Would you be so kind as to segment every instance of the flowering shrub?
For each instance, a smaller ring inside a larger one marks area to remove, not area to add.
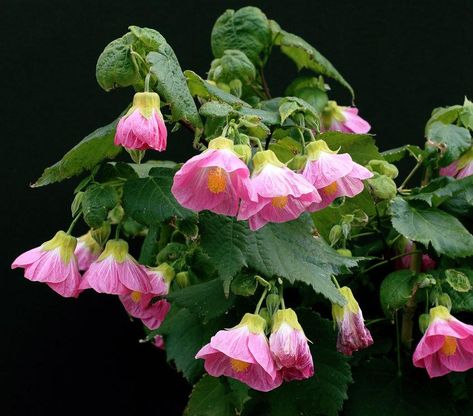
[[[355,106],[342,106],[330,99],[329,82],[343,86],[354,101],[354,89],[326,58],[303,39],[282,29],[255,7],[245,7],[237,11],[227,10],[215,23],[210,40],[214,58],[206,79],[189,70],[183,72],[170,45],[157,30],[132,26],[125,35],[107,45],[97,61],[96,80],[104,90],[131,86],[135,92],[132,105],[113,122],[91,133],[51,167],[32,186],[39,187],[80,175],[84,177],[74,191],[71,226],[41,245],[20,255],[11,266],[24,269],[26,279],[45,283],[63,297],[77,297],[85,289],[116,296],[130,316],[143,322],[144,340],[166,350],[167,358],[194,387],[185,414],[189,415],[360,415],[451,415],[472,410],[473,327],[459,319],[470,320],[473,309],[473,237],[470,232],[473,216],[473,170],[472,155],[473,103],[435,109],[425,128],[425,147],[410,145],[379,152],[369,126]],[[289,82],[284,97],[272,97],[264,75],[270,54],[277,49],[293,61],[303,74]],[[181,164],[162,159],[173,131],[182,127],[189,129],[197,155]],[[404,159],[412,161],[412,171],[400,181],[396,163]],[[77,239],[73,230],[79,219],[91,229]],[[120,161],[113,161],[124,149],[130,154]]]

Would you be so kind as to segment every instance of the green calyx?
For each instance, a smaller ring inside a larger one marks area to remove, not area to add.
[[[250,331],[251,332],[256,334],[263,333],[264,335],[264,331],[266,324],[266,323],[265,319],[258,315],[249,313],[246,313],[243,317],[241,321],[235,328],[241,328],[239,327],[247,326]]]
[[[299,331],[304,332],[300,324],[299,324],[297,316],[294,310],[290,308],[285,309],[280,309],[274,314],[273,319],[272,332],[276,332],[281,326],[284,323],[288,324],[292,328]]]
[[[332,151],[324,140],[316,140],[316,141],[309,143],[306,147],[306,153],[308,157],[309,160],[318,160],[323,152],[328,153],[335,154],[338,152],[336,151]]]
[[[473,147],[472,147],[461,156],[458,160],[457,165],[458,169],[462,169],[463,168],[469,163],[472,161],[473,161]]]
[[[44,250],[49,251],[59,248],[60,252],[60,256],[64,263],[68,263],[73,255],[77,243],[77,239],[61,230],[62,231],[58,231],[52,239],[42,244],[41,248]]]
[[[160,98],[158,94],[154,92],[140,92],[135,94],[133,100],[133,104],[127,114],[128,116],[136,110],[139,110],[142,115],[147,118],[150,118],[154,110],[160,112]]]
[[[340,306],[336,304],[332,304],[332,316],[335,321],[340,322],[343,320],[345,313],[351,313],[356,314],[360,311],[359,305],[352,293],[351,289],[345,286],[339,289],[340,294],[344,297],[347,302],[344,306]]]
[[[210,141],[208,147],[209,150],[226,150],[224,149],[233,150],[234,145],[233,141],[222,136],[220,136]]]
[[[234,151],[242,161],[248,164],[251,159],[252,152],[250,146],[249,146],[245,144],[236,144],[238,145],[234,145]]]
[[[327,104],[322,112],[321,116],[321,120],[323,124],[326,128],[330,127],[332,120],[335,120],[341,122],[345,121],[345,116],[344,116],[340,106],[337,105],[336,101],[329,100]]]
[[[127,259],[128,255],[128,243],[120,238],[116,240],[109,240],[106,244],[105,248],[103,252],[98,259],[98,261],[102,261],[108,257],[112,256],[117,262],[122,263]]]
[[[162,274],[166,283],[171,283],[175,276],[176,275],[174,270],[172,266],[165,262],[166,263],[162,263],[158,266],[150,269],[151,270]]]
[[[93,237],[92,238],[91,230],[88,230],[90,231],[78,238],[78,241],[84,243],[88,249],[94,253],[98,254],[101,250],[101,247]]]
[[[432,322],[436,319],[439,319],[448,320],[452,317],[447,307],[443,306],[437,306],[430,309],[430,322]]]
[[[259,151],[253,156],[253,160],[254,172],[259,173],[267,164],[271,164],[278,167],[284,167],[285,165],[281,162],[280,162],[275,153],[271,150],[266,150],[264,151]]]

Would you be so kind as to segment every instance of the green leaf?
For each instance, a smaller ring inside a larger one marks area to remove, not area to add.
[[[457,415],[453,405],[453,401],[448,393],[450,389],[447,381],[443,378],[429,381],[426,375],[419,371],[401,376],[397,375],[397,369],[394,363],[385,358],[372,358],[371,360],[353,370],[353,376],[355,381],[351,386],[348,393],[349,399],[344,408],[344,416],[403,416],[407,415],[412,416],[453,416]]]
[[[62,181],[69,178],[76,176],[87,170],[91,170],[104,159],[113,159],[119,154],[122,148],[114,145],[115,130],[119,120],[119,118],[111,123],[94,131],[86,137],[79,143],[66,153],[60,161],[45,169],[42,175],[31,187],[39,187]]]
[[[200,114],[205,117],[227,117],[234,111],[232,106],[223,102],[215,101],[208,101],[201,106],[199,110]]]
[[[473,237],[456,218],[437,208],[420,208],[406,201],[400,197],[396,197],[391,203],[392,219],[392,224],[397,231],[408,239],[428,245],[430,242],[438,254],[444,254],[450,257],[464,257],[473,255]]]
[[[440,177],[433,180],[425,187],[412,189],[412,193],[404,199],[411,200],[420,200],[425,202],[430,206],[436,207],[455,196],[461,196],[468,204],[473,204],[473,176],[460,179],[456,179],[449,177]]]
[[[281,224],[269,224],[255,232],[250,231],[246,222],[238,222],[232,218],[204,213],[199,216],[202,246],[228,287],[233,277],[244,267],[249,267],[268,277],[280,276],[286,279],[291,283],[298,281],[311,285],[315,291],[321,293],[333,302],[343,304],[344,300],[332,282],[331,276],[338,273],[345,267],[356,266],[357,260],[341,256],[321,239],[313,237],[312,223],[309,216],[305,216],[293,221]]]
[[[460,157],[462,153],[466,151],[472,145],[471,135],[468,129],[451,124],[445,124],[439,121],[436,121],[430,125],[426,135],[429,140],[436,143],[444,148],[440,162],[441,166],[446,166],[450,164]]]
[[[158,47],[157,51],[148,53],[146,58],[150,65],[150,71],[158,79],[157,86],[158,92],[166,101],[170,105],[173,121],[182,121],[193,126],[196,130],[196,135],[199,136],[203,130],[203,126],[197,108],[187,85],[186,79],[182,71],[176,56],[173,50],[167,43],[163,43]]]
[[[199,315],[195,314],[184,308],[178,308],[177,305],[172,305],[170,311],[167,316],[161,327],[152,333],[148,338],[158,334],[163,335],[165,341],[167,357],[168,361],[174,361],[177,370],[181,372],[186,379],[192,382],[196,380],[203,372],[203,360],[194,359],[196,354],[204,344],[206,344],[217,331],[225,327],[225,322],[221,317],[205,322],[202,319]]]
[[[237,381],[229,379],[212,377],[208,375],[204,375],[194,387],[191,394],[189,402],[183,416],[225,416],[240,415],[244,405],[250,398],[248,395],[248,388],[243,384]]]
[[[395,312],[404,306],[412,295],[413,289],[416,282],[416,276],[414,272],[410,270],[398,270],[387,275],[382,282],[380,289],[380,300],[383,311],[387,317],[392,318]]]
[[[376,214],[375,204],[370,194],[367,190],[365,190],[353,198],[345,198],[343,203],[335,206],[331,205],[322,210],[312,213],[311,215],[317,230],[326,241],[329,241],[329,236],[331,228],[336,224],[339,224],[344,215],[352,214],[357,210],[363,211],[367,216],[372,217]]]
[[[468,277],[466,274],[460,271],[452,269],[445,270],[446,281],[456,292],[460,292],[465,293],[471,291],[472,286]]]
[[[134,219],[139,222],[146,225],[154,225],[164,221],[172,217],[185,218],[195,215],[193,212],[182,207],[175,199],[171,192],[174,170],[163,168],[154,168],[150,170],[150,176],[146,178],[133,179],[126,182],[123,188],[123,207],[126,213]]]
[[[209,72],[209,79],[218,82],[229,83],[234,80],[238,79],[247,84],[248,84],[255,80],[256,76],[256,68],[243,51],[235,49],[231,49],[229,50],[225,50],[222,57],[213,60],[211,64],[211,68]]]
[[[460,113],[459,118],[464,127],[473,130],[473,102],[469,101],[465,96],[464,104],[461,112]]]
[[[306,68],[311,70],[319,74],[332,78],[348,89],[354,98],[354,92],[352,87],[329,61],[311,45],[298,36],[287,32],[283,30],[279,30],[275,37],[274,41],[275,45],[279,46],[282,52],[292,60],[293,60],[299,70]]]
[[[139,84],[141,79],[138,63],[131,53],[133,43],[135,38],[132,34],[128,33],[122,37],[115,40],[108,44],[100,55],[96,65],[96,75],[97,81],[102,88],[106,91],[119,87],[124,87]]]
[[[344,401],[348,398],[347,394],[348,386],[352,381],[350,367],[345,356],[336,351],[335,345],[336,341],[336,335],[331,322],[308,310],[302,309],[297,311],[299,320],[307,337],[315,342],[310,346],[315,365],[315,375],[308,380],[285,383],[279,388],[266,394],[271,409],[270,416],[282,416],[317,415],[336,416],[342,408]]]
[[[331,150],[336,150],[340,149],[339,153],[349,153],[354,161],[363,165],[367,164],[370,160],[377,159],[382,159],[374,140],[373,136],[366,134],[352,134],[337,132],[326,132],[317,136],[317,138],[326,141]]]
[[[297,155],[301,153],[302,148],[301,144],[289,136],[279,139],[276,143],[270,143],[269,149],[273,151],[281,162],[286,163],[288,162]]]
[[[172,292],[167,298],[181,308],[187,308],[190,312],[194,312],[207,320],[221,315],[233,306],[234,300],[233,294],[226,298],[224,293],[222,280],[215,279],[210,281],[189,286],[183,289]]]
[[[251,296],[255,293],[258,286],[258,283],[254,275],[248,274],[242,272],[236,275],[236,277],[232,280],[231,285],[231,292],[236,295],[243,296]]]
[[[165,38],[157,31],[153,29],[149,28],[143,28],[136,26],[130,26],[128,28],[135,38],[135,42],[134,43],[136,48],[142,47],[143,51],[139,51],[145,54],[150,51],[158,49],[161,44],[167,43]]]
[[[422,156],[423,156],[424,152],[419,146],[413,145],[404,145],[404,146],[384,151],[381,154],[384,159],[385,160],[390,163],[393,163],[401,160],[408,156],[413,157],[417,159]]]
[[[116,190],[112,186],[99,184],[95,184],[88,188],[85,192],[82,199],[82,209],[85,222],[92,228],[98,228],[102,225],[103,221],[107,219],[108,212],[118,204],[119,198]]]
[[[265,63],[269,55],[272,44],[272,35],[268,20],[261,10],[255,7],[248,6],[235,11],[230,9],[225,11],[216,21],[211,34],[211,43],[212,51],[215,57],[219,58],[223,56],[226,50],[235,49],[242,51],[256,67],[262,67]]]
[[[463,107],[460,105],[453,105],[455,106],[443,107],[436,108],[432,111],[432,115],[426,124],[425,130],[425,134],[428,138],[428,132],[432,124],[436,122],[441,122],[444,124],[453,124],[458,118],[461,111]]]
[[[445,292],[450,296],[452,303],[452,313],[465,312],[473,312],[473,291],[471,290],[467,292],[459,292],[455,290],[449,285],[445,285]],[[466,275],[469,281],[470,287],[473,287],[473,270],[465,268],[457,268],[456,270]]]

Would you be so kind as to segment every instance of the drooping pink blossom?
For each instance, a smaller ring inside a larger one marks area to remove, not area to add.
[[[236,327],[226,330],[221,330],[197,353],[196,358],[201,358],[205,360],[205,369],[210,375],[217,377],[224,375],[238,380],[257,390],[266,392],[274,389],[282,384],[282,376],[277,369],[269,348],[268,341],[264,333],[266,321],[258,315],[247,313]]]
[[[335,101],[329,101],[325,109],[323,110],[321,120],[321,131],[337,131],[347,133],[364,134],[370,132],[371,127],[369,123],[358,115],[358,109],[355,107],[350,107],[338,106]]]
[[[301,380],[311,377],[314,373],[314,367],[311,353],[303,330],[298,321],[296,313],[291,309],[283,309],[276,312],[273,318],[273,322],[272,333],[269,339],[270,349],[277,366],[281,373],[284,381]]]
[[[349,287],[343,287],[338,290],[345,299],[347,303],[343,307],[336,304],[332,304],[332,315],[334,320],[338,326],[337,350],[342,353],[349,356],[354,352],[368,347],[373,344],[373,340],[369,331],[364,323],[362,312]]]
[[[442,176],[447,176],[456,177],[457,179],[461,179],[473,175],[473,148],[472,148],[462,155],[460,158],[449,165],[440,169],[439,174]]]
[[[128,245],[126,241],[119,239],[108,241],[103,252],[96,261],[92,263],[87,271],[84,275],[80,287],[82,289],[92,288],[99,293],[104,293],[120,295],[125,295],[133,292],[146,293],[150,293],[152,289],[149,277],[144,267],[138,264],[134,258],[128,252]]]
[[[306,148],[308,160],[301,175],[317,189],[321,197],[321,201],[316,201],[309,207],[309,211],[316,211],[326,207],[337,198],[342,196],[353,197],[363,191],[364,187],[363,180],[373,177],[372,172],[355,162],[354,162],[349,154],[339,154],[329,149],[325,141],[320,140],[309,143]]]
[[[302,176],[292,171],[279,161],[272,150],[257,152],[253,158],[254,170],[251,181],[254,190],[258,196],[258,200],[243,200],[238,214],[238,220],[248,220],[251,230],[257,230],[269,222],[281,223],[297,219],[311,204],[322,201],[316,189]]]
[[[77,239],[77,245],[75,249],[74,253],[77,259],[79,270],[85,271],[89,268],[91,263],[97,260],[99,256],[102,251],[102,249],[92,236],[90,231]]]
[[[166,150],[167,140],[167,130],[160,109],[160,99],[158,94],[153,92],[141,92],[135,94],[132,106],[125,116],[121,118],[117,126],[114,142],[117,146],[122,146],[128,149],[142,150],[151,149],[162,151]]]
[[[36,281],[45,283],[52,289],[64,297],[77,297],[81,291],[79,288],[81,278],[74,252],[76,246],[77,240],[63,231],[58,231],[52,239],[44,243],[39,247],[30,250],[18,256],[12,264],[12,269],[17,268],[24,268],[24,276],[31,281]]]
[[[246,164],[239,159],[237,154],[233,150],[233,141],[222,137],[210,140],[208,150],[188,160],[175,175],[172,190],[173,195],[181,205],[195,211],[208,210],[218,214],[233,216],[237,214],[240,199],[245,200],[255,199],[249,178],[249,170]]]
[[[173,268],[167,263],[162,263],[156,267],[147,267],[146,270],[150,280],[151,288],[150,293],[151,293],[157,296],[166,296],[169,292],[169,288],[171,283],[175,276],[175,272]]]
[[[149,293],[145,294],[135,291],[130,294],[124,295],[120,295],[119,297],[124,307],[130,316],[140,319],[146,327],[152,330],[159,328],[164,320],[171,306],[169,302],[163,299],[153,302],[153,299],[157,296]]]
[[[438,306],[430,309],[430,323],[425,333],[416,348],[413,357],[413,362],[414,366],[426,369],[428,374],[431,378],[442,376],[452,371],[459,372],[467,371],[473,367],[473,326],[464,323],[455,318],[451,315],[446,307],[442,306]]]

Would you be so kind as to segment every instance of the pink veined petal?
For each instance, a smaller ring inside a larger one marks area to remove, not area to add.
[[[321,157],[317,160],[308,161],[303,171],[302,175],[312,184],[317,188],[322,188],[331,184],[340,178],[344,177],[352,171],[354,162],[352,160],[350,154],[331,154],[327,152],[321,152]]]
[[[117,263],[111,256],[98,262],[93,262],[85,274],[84,274],[83,279],[80,285],[80,289],[92,288],[99,293],[103,293],[121,295],[126,295],[133,291],[121,283],[119,276],[121,269],[117,268]]]
[[[351,107],[345,107],[343,110],[343,115],[345,116],[345,120],[343,123],[345,128],[351,132],[358,134],[364,134],[369,132],[371,128],[370,124],[365,120],[358,116],[358,109]]]
[[[447,320],[443,319],[434,319],[430,324],[425,334],[428,336],[436,335],[449,336],[462,339],[469,337],[473,335],[473,326],[465,324],[453,317]]]
[[[373,173],[361,165],[355,162],[353,162],[353,167],[349,174],[346,176],[363,180],[373,177]]]
[[[252,388],[259,391],[266,392],[270,391],[278,387],[282,384],[282,377],[280,372],[276,372],[275,377],[266,372],[264,368],[257,364],[251,364],[247,372],[239,373],[233,372],[234,376],[233,377],[245,383]]]
[[[30,265],[35,262],[39,259],[45,254],[45,250],[44,250],[40,247],[36,247],[23,253],[15,259],[11,266],[12,269],[19,268],[23,268]]]
[[[142,318],[141,318],[143,323],[148,329],[153,330],[159,328],[166,317],[171,305],[169,302],[164,299],[162,299],[152,304],[151,304],[147,310],[148,311],[148,315]]]
[[[77,265],[72,262],[69,273],[67,277],[64,281],[57,283],[47,283],[49,287],[59,294],[64,297],[70,297],[77,298],[82,291],[79,287],[82,278],[78,270]]]
[[[70,268],[69,267],[70,263],[74,261],[74,267],[77,268],[75,261],[72,257],[69,263],[65,264],[60,255],[60,248],[48,251],[44,251],[44,254],[33,263],[25,268],[25,277],[33,281],[52,283],[56,283],[63,282],[67,277],[70,272]]]
[[[444,336],[428,336],[425,333],[419,342],[415,350],[413,355],[413,359],[414,365],[424,359],[424,358],[436,353],[443,346],[444,342]]]
[[[461,342],[458,342],[455,353],[449,356],[438,352],[439,359],[442,364],[447,368],[452,371],[461,372],[466,371],[473,368],[473,354],[470,352],[464,349]]]
[[[150,293],[157,296],[166,296],[169,291],[169,284],[165,281],[164,277],[161,273],[145,268],[145,270],[149,278],[149,281],[151,286]]]
[[[470,162],[462,168],[458,173],[456,177],[459,179],[465,178],[469,176],[473,175],[473,162]]]
[[[441,168],[439,172],[440,176],[449,176],[453,177],[457,174],[459,170],[458,168],[457,161],[456,161],[445,167]]]
[[[264,371],[270,375],[273,380],[276,378],[276,367],[269,348],[268,342],[264,334],[256,334],[250,333],[247,344],[249,350],[253,356],[256,362],[261,366]]]
[[[100,254],[101,253],[95,253],[87,247],[85,243],[79,240],[78,240],[76,248],[74,254],[77,260],[79,270],[85,271],[89,268],[91,263],[97,260]]]
[[[142,293],[149,293],[153,289],[146,271],[144,267],[138,264],[129,256],[124,262],[117,264],[118,272],[118,277],[121,283],[131,291],[136,291]]]
[[[246,326],[243,326],[227,330],[218,331],[217,334],[212,337],[210,341],[210,346],[219,351],[232,358],[251,363],[255,363],[255,360],[248,347],[248,337],[250,333]]]
[[[364,184],[360,179],[347,176],[337,180],[337,190],[335,194],[336,197],[345,196],[349,197],[353,197],[361,193],[364,189]]]
[[[439,377],[444,375],[450,372],[451,370],[444,366],[440,360],[438,354],[433,354],[426,357],[420,362],[418,362],[413,364],[417,367],[425,368],[427,371],[430,378]]]
[[[132,293],[124,295],[120,295],[119,298],[125,309],[129,315],[135,318],[141,318],[149,316],[149,309],[152,300],[154,296],[153,294],[139,294],[139,298],[136,302],[136,295]]]

